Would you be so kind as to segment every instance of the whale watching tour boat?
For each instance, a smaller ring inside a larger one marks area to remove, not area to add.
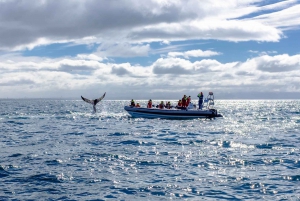
[[[195,105],[193,103],[189,103],[188,107],[172,107],[169,109],[165,108],[167,107],[161,108],[158,107],[158,106],[150,108],[131,106],[125,106],[124,108],[132,117],[149,118],[175,119],[184,119],[205,118],[209,118],[222,117],[222,115],[218,113],[216,109],[214,107],[214,97],[213,92],[209,92],[209,94],[205,100],[204,99],[203,108],[201,109],[197,109]]]

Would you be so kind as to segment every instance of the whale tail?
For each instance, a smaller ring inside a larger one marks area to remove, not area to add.
[[[105,97],[106,93],[106,91],[100,98],[96,99],[95,99],[94,103],[95,105],[99,102]]]
[[[84,96],[81,96],[82,100],[83,100],[88,103],[93,104],[94,104],[94,101],[88,99],[83,97]]]
[[[93,109],[95,113],[96,111],[96,107],[95,107],[98,102],[99,102],[105,97],[106,93],[106,91],[100,98],[92,100],[85,98],[82,96],[81,95],[82,100],[93,105]]]

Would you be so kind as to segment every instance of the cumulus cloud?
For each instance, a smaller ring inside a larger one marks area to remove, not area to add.
[[[38,1],[30,4],[24,1],[12,0],[0,1],[0,47],[4,50],[31,48],[40,45],[71,42],[78,43],[108,43],[113,44],[117,41],[125,44],[144,43],[155,41],[169,43],[175,40],[202,39],[212,39],[236,41],[278,41],[283,36],[280,27],[289,28],[294,28],[299,25],[299,6],[296,1],[289,1],[267,6],[259,6],[259,0],[251,0],[243,1],[233,0],[229,3],[221,0],[209,1],[201,1],[193,0],[185,1],[181,0],[177,1],[165,0],[167,1],[150,0],[146,3],[136,0],[105,1],[105,5],[96,0],[82,1],[78,0],[54,1],[48,0]],[[135,54],[141,52],[144,56],[148,46],[137,46],[130,49]],[[118,54],[118,48],[113,48],[107,54]],[[258,15],[260,10],[268,10],[270,14]],[[254,19],[244,17],[252,14],[257,15]]]
[[[258,51],[254,48],[250,51],[254,56],[249,59],[231,58],[231,61],[217,60],[215,56],[221,55],[228,56],[221,48],[217,51],[205,45],[213,40],[234,42],[235,43],[252,41],[261,42],[279,42],[285,35],[285,31],[299,28],[300,4],[295,0],[287,0],[271,4],[261,0],[233,0],[229,1],[219,0],[209,1],[187,0],[150,0],[146,3],[138,0],[105,1],[105,5],[95,0],[82,1],[78,0],[54,1],[49,0],[37,1],[32,3],[16,0],[0,1],[0,97],[51,97],[68,96],[77,97],[79,93],[87,91],[91,93],[100,89],[104,89],[116,97],[131,98],[135,96],[142,97],[144,91],[153,95],[163,95],[176,97],[184,91],[189,92],[201,90],[215,91],[224,97],[228,94],[266,92],[272,93],[286,91],[300,94],[299,80],[300,76],[300,53],[292,55],[277,53],[281,51],[267,49]],[[39,46],[45,46],[55,43],[64,43],[71,45],[85,44],[90,51],[55,58],[34,56],[22,56],[23,49],[34,50]],[[134,65],[124,59],[130,59],[136,57],[149,57],[155,55],[144,64]]]
[[[148,66],[133,66],[129,63],[117,64],[86,60],[80,60],[75,56],[73,60],[67,59],[42,60],[15,62],[13,64],[13,70],[8,71],[12,64],[8,62],[0,60],[0,83],[1,87],[0,92],[2,98],[6,96],[7,91],[10,90],[12,96],[22,96],[32,94],[39,92],[42,94],[48,91],[48,96],[54,97],[61,93],[63,95],[67,89],[79,92],[86,90],[90,91],[97,86],[119,94],[124,94],[123,90],[128,90],[131,96],[139,94],[144,90],[160,93],[164,91],[170,93],[174,88],[179,89],[174,91],[175,94],[181,91],[202,90],[210,90],[222,93],[225,91],[232,93],[255,92],[261,92],[266,91],[270,92],[285,91],[287,85],[290,92],[300,93],[299,81],[300,75],[300,55],[290,55],[284,54],[272,56],[265,55],[256,57],[243,62],[221,63],[212,59],[205,59],[192,62],[186,59],[180,58],[160,58]]]
[[[277,55],[273,57],[267,55],[259,57],[254,59],[257,65],[257,69],[262,70],[260,71],[275,72],[285,72],[297,70],[300,70],[300,55],[288,56],[290,55],[285,54],[283,55]]]

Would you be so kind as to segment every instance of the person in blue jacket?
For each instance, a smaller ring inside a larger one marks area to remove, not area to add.
[[[204,93],[200,92],[197,97],[199,98],[199,103],[198,101],[199,109],[202,109],[203,105],[203,94]]]

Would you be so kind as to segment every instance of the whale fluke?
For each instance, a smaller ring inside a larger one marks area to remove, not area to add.
[[[96,107],[95,107],[98,102],[99,102],[105,97],[106,93],[106,91],[100,98],[91,100],[83,97],[84,96],[81,96],[82,100],[93,105],[94,112],[96,112]]]

